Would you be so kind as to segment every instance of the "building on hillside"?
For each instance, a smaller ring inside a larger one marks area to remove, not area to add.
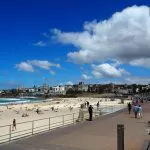
[[[100,85],[96,84],[90,84],[88,90],[89,92],[94,93],[98,92],[99,90]]]
[[[73,88],[72,87],[73,91],[78,92],[78,85],[76,84],[72,86],[74,87]]]
[[[50,89],[49,85],[43,84],[45,85],[40,86],[38,89],[37,91],[36,89],[37,93],[37,94],[44,95],[44,94],[48,94]]]
[[[65,95],[66,93],[66,91],[65,86],[53,86],[55,87],[50,87],[49,94],[50,95]]]
[[[110,93],[114,91],[114,85],[112,84],[91,84],[93,85],[89,85],[89,87],[88,91],[92,93]]]
[[[73,85],[73,86],[72,90],[76,92],[88,92],[88,85],[84,84],[84,82],[79,82],[79,84],[77,84]]]
[[[114,91],[119,94],[128,94],[126,95],[131,94],[132,94],[132,89],[118,89]]]
[[[147,85],[142,87],[142,90],[149,90],[150,88],[150,84]]]
[[[88,85],[84,84],[84,82],[79,82],[78,87],[78,91],[83,92],[87,92],[88,90]]]
[[[71,89],[72,90],[73,89],[73,85],[65,85],[65,90],[67,91]]]
[[[35,93],[36,91],[36,89],[34,88],[28,88],[29,93]]]

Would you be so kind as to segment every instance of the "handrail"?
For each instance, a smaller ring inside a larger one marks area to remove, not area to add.
[[[57,128],[65,126],[71,124],[75,124],[76,122],[76,118],[78,121],[79,117],[79,112],[75,112],[77,113],[73,113],[62,115],[60,115],[52,117],[48,117],[40,119],[36,119],[31,121],[21,122],[17,123],[17,125],[24,124],[29,124],[29,128],[27,125],[27,128],[23,130],[13,131],[12,131],[11,127],[12,127],[11,123],[10,125],[0,126],[0,128],[8,128],[7,133],[7,134],[0,135],[0,136],[0,143],[9,142],[15,139],[21,138],[26,136],[23,135],[32,135],[43,132],[48,130],[50,131]],[[99,112],[103,112],[104,109],[113,109],[109,111],[111,113],[116,110],[112,108],[118,107],[116,106],[105,106],[107,107],[99,108],[100,109],[95,108],[93,112],[93,119],[95,116],[95,119],[98,113],[98,117],[99,116],[103,115]],[[40,124],[35,125],[36,121],[37,122],[42,120],[46,120],[47,122],[43,124],[40,123]],[[55,119],[58,118],[58,116],[60,120],[53,120],[55,117]],[[89,115],[85,114],[84,117],[86,117]],[[5,137],[6,135],[6,138],[5,139],[1,137]],[[85,111],[83,112],[87,112],[89,111]],[[119,108],[122,109],[122,107]],[[1,141],[5,141],[3,142],[1,142]],[[69,119],[68,117],[69,115]]]
[[[28,131],[32,129],[25,129],[27,130],[16,131],[18,132],[13,132],[11,133],[12,135],[15,134],[22,132]]]
[[[64,116],[66,116],[74,114],[79,114],[77,113],[74,113],[70,114],[60,115],[58,116],[48,117],[40,119],[33,120],[29,121],[21,122],[17,123],[17,125],[19,124],[30,123],[28,122],[38,121],[45,120],[51,118],[56,118]],[[0,128],[10,126],[12,124],[6,124],[8,125],[0,126]]]
[[[0,126],[0,128],[6,127],[11,125],[10,124],[8,125]]]

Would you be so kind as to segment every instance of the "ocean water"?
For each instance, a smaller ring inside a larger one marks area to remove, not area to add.
[[[37,102],[41,102],[45,99],[40,98],[42,99],[36,98],[0,98],[0,105],[6,105],[11,104],[15,104],[28,103]]]

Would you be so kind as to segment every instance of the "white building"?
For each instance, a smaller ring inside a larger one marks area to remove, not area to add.
[[[89,91],[88,90],[88,85],[84,84],[84,82],[79,82],[78,87],[78,91],[85,92]]]
[[[39,87],[38,90],[38,92],[36,93],[41,94],[45,94],[49,92],[50,87],[49,86],[44,84],[44,85]]]
[[[119,89],[115,92],[122,94],[131,94],[132,93],[132,89]]]
[[[27,90],[31,93],[37,92],[36,91],[36,89],[34,88],[30,88]]]
[[[142,90],[149,90],[150,88],[150,84],[149,84],[146,86],[142,87]]]
[[[65,86],[53,86],[55,87],[50,87],[49,94],[52,95],[65,95],[66,93],[66,91]]]

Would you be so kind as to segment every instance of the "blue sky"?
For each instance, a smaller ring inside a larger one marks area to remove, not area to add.
[[[108,0],[103,1],[97,0],[62,0],[13,0],[15,1],[6,0],[0,3],[0,88],[13,88],[19,86],[31,87],[34,85],[40,85],[46,82],[51,85],[76,83],[80,81],[83,81],[87,83],[107,83],[111,82],[120,83],[150,83],[150,41],[150,27],[149,0],[121,0],[114,0],[116,1]]]

